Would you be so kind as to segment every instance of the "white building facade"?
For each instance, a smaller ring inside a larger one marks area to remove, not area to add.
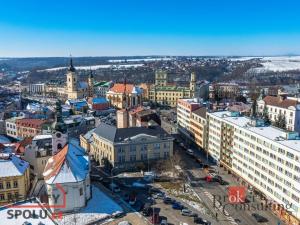
[[[49,197],[48,200],[50,205],[57,205],[60,207],[53,207],[53,211],[71,212],[77,210],[86,206],[87,202],[91,197],[90,170],[90,164],[88,156],[85,153],[84,149],[72,143],[69,143],[59,152],[48,160],[47,164],[43,173],[46,184],[47,192]]]
[[[45,94],[46,88],[46,87],[45,83],[38,83],[34,84],[29,84],[29,88],[28,86],[29,92],[31,94],[37,94],[41,95]]]
[[[185,135],[189,135],[189,134],[191,131],[191,126],[192,112],[197,109],[201,107],[202,103],[201,105],[200,99],[194,98],[192,99],[179,99],[177,102],[177,118],[178,128],[180,132],[185,133]]]
[[[225,111],[223,112],[208,113],[208,119],[209,123],[208,132],[208,145],[209,153],[222,165],[241,178],[251,189],[259,191],[269,202],[273,202],[277,207],[277,213],[284,217],[286,224],[298,224],[300,219],[300,139],[297,132],[287,132],[271,126],[264,126],[260,121],[256,121]],[[286,208],[291,213],[286,213]]]
[[[269,119],[273,122],[275,122],[278,118],[280,114],[283,115],[286,121],[286,128],[287,130],[300,132],[300,99],[292,98],[288,97],[286,98],[279,96],[278,97],[272,96],[267,96],[263,99],[258,101],[257,103],[258,107],[258,111],[259,113],[263,113],[266,106]]]

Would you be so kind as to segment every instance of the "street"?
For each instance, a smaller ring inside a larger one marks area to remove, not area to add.
[[[181,187],[176,189],[176,181],[168,182],[156,182],[149,184],[144,181],[141,174],[136,172],[134,177],[125,176],[123,177],[114,176],[113,180],[122,190],[118,193],[111,193],[109,186],[112,180],[110,175],[104,172],[97,166],[93,166],[93,171],[100,174],[106,179],[102,183],[106,186],[105,191],[114,198],[123,208],[127,214],[123,219],[129,218],[131,221],[140,220],[145,224],[150,224],[151,216],[145,217],[141,213],[145,204],[151,200],[153,195],[149,194],[149,188],[154,187],[167,196],[170,196],[174,201],[178,202],[195,213],[200,217],[210,221],[212,225],[252,225],[256,224],[269,225],[278,224],[283,225],[284,223],[277,218],[270,210],[258,210],[254,211],[249,209],[250,206],[257,206],[261,204],[260,200],[256,198],[252,199],[248,194],[250,201],[248,204],[228,204],[228,186],[239,186],[239,183],[226,171],[216,166],[210,167],[220,176],[226,181],[227,185],[222,185],[217,182],[208,182],[203,179],[207,174],[207,171],[203,169],[193,156],[187,154],[185,149],[176,142],[174,145],[174,152],[179,158],[178,163],[183,170],[185,175],[183,180],[179,181],[182,185],[190,183],[188,193],[178,192]],[[183,222],[190,225],[194,223],[193,217],[182,216],[179,210],[173,209],[171,204],[165,204],[162,199],[155,199],[151,207],[159,209],[160,218],[167,218],[168,224],[178,225]],[[252,215],[252,213],[257,213],[262,216],[267,218],[268,222],[262,223],[258,223]],[[206,161],[206,157],[202,154],[198,154],[194,148],[194,154],[202,160],[203,164],[211,165],[211,163]],[[189,197],[193,199],[199,198],[200,209],[198,205],[193,207],[190,203],[198,202],[188,201]],[[136,196],[136,202],[132,205],[128,205],[128,196]],[[168,186],[175,188],[174,190],[168,189]],[[115,224],[114,221],[108,224]],[[133,185],[134,183],[139,185]],[[119,218],[117,221],[121,221]]]
[[[177,144],[174,145],[175,150],[180,154],[182,161],[182,167],[186,172],[191,181],[197,184],[194,189],[199,195],[209,208],[214,210],[215,215],[217,212],[219,221],[222,221],[222,224],[238,224],[242,225],[257,224],[268,224],[272,225],[277,224],[283,225],[284,223],[277,218],[269,209],[265,210],[249,210],[253,207],[261,206],[262,201],[251,196],[247,197],[250,201],[248,205],[242,204],[234,205],[236,204],[228,204],[228,195],[227,186],[239,186],[241,185],[233,178],[234,177],[222,168],[215,166],[213,167],[216,173],[224,179],[224,181],[228,182],[228,185],[221,185],[216,182],[208,182],[202,179],[208,174],[205,170],[199,168],[199,164],[191,156],[187,155],[184,149]],[[257,213],[262,216],[268,219],[268,222],[264,223],[258,223],[252,215],[252,213]],[[221,205],[218,210],[215,203],[214,205],[214,196],[216,196],[215,199],[222,198]],[[201,157],[202,162],[206,163],[206,158],[201,154],[197,154],[197,150],[193,149],[195,154],[199,157]],[[223,212],[224,206],[225,204],[226,216]]]

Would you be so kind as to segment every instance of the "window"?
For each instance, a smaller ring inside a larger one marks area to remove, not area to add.
[[[0,189],[3,189],[3,183],[0,183]]]
[[[136,155],[130,155],[130,161],[136,161]]]
[[[12,199],[12,195],[13,194],[9,193],[7,195],[8,200],[12,200],[13,198]]]
[[[4,194],[0,194],[0,201],[6,200],[5,199],[5,198]]]
[[[130,152],[135,152],[136,150],[136,145],[132,145],[131,147],[130,145]]]
[[[13,183],[13,187],[16,188],[18,187],[18,181],[14,181]]]
[[[155,143],[154,145],[154,149],[160,149],[160,144],[159,143]]]
[[[83,189],[81,188],[79,189],[80,195],[81,197],[83,194]]]
[[[6,188],[9,189],[11,188],[11,186],[10,182],[7,182],[6,184]]]

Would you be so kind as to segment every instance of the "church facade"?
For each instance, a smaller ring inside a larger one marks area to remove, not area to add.
[[[67,98],[70,99],[81,99],[89,97],[93,97],[94,93],[94,85],[93,87],[94,81],[93,75],[92,73],[89,75],[88,82],[80,81],[78,80],[78,76],[75,67],[73,66],[73,62],[71,58],[70,63],[70,67],[68,68],[66,86],[66,90]]]

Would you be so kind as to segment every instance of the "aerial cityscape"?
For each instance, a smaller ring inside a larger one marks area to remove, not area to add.
[[[299,2],[293,0],[265,2],[259,1],[211,1],[191,0],[139,1],[135,0],[89,1],[70,0],[54,1],[5,1],[1,2],[0,26],[0,224],[13,225],[210,225],[300,225],[300,31]]]

